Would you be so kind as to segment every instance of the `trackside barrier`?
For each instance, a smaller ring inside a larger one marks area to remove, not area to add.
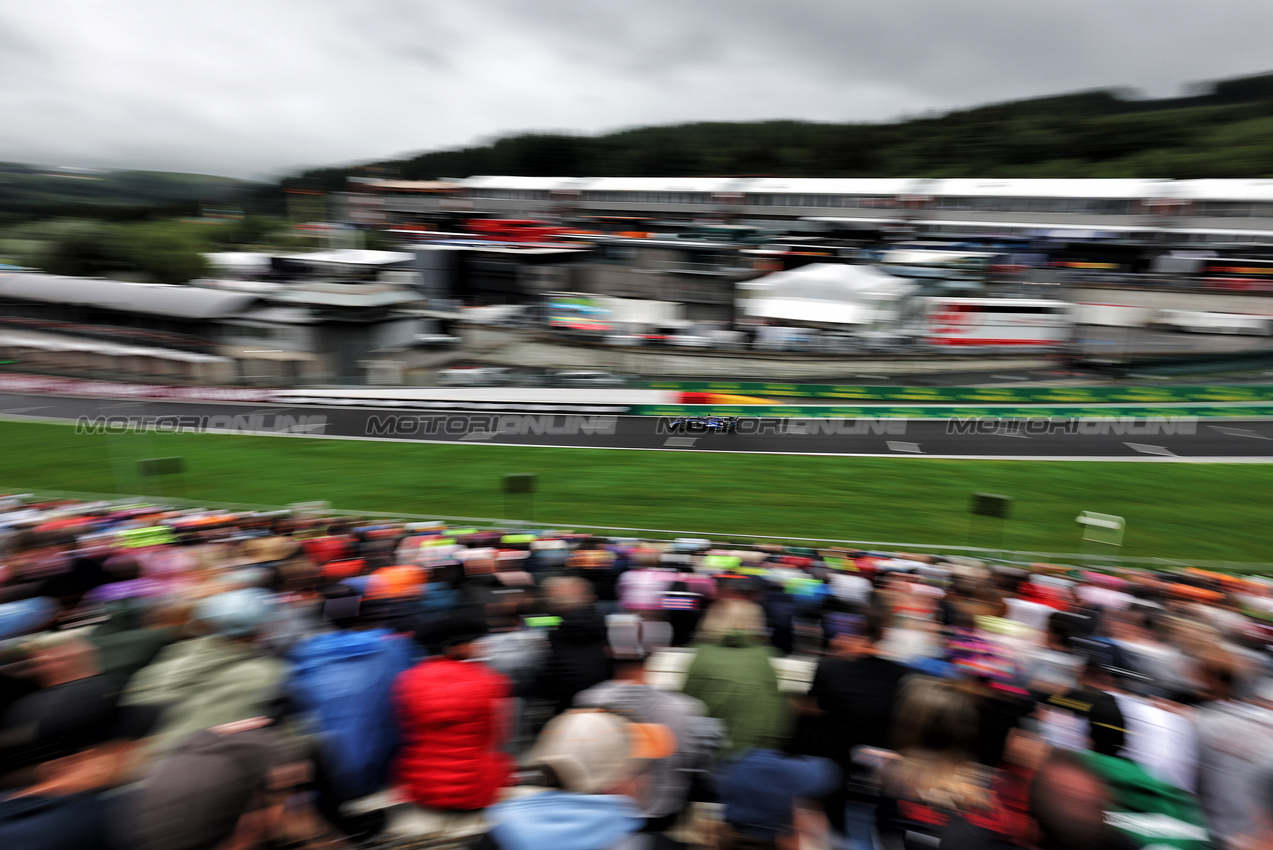
[[[1273,385],[1218,387],[949,388],[883,387],[829,387],[825,385],[701,383],[693,385],[709,388],[711,393],[750,388],[748,392],[816,397],[818,388],[846,391],[842,393],[822,392],[823,397],[852,397],[868,403],[861,406],[733,404],[691,405],[637,405],[626,409],[630,414],[650,416],[714,415],[759,417],[904,418],[1002,417],[1015,418],[1077,416],[1082,418],[1185,416],[1237,418],[1273,417]],[[260,403],[276,401],[297,405],[298,400],[282,399],[274,389],[213,386],[171,386],[44,377],[0,372],[0,392],[115,398],[135,398]],[[475,403],[474,407],[522,408],[531,405]],[[673,382],[661,382],[650,387],[673,388]],[[612,406],[605,412],[621,412],[621,406]],[[422,399],[418,406],[428,407],[430,402]],[[562,406],[563,413],[576,406]],[[893,400],[891,405],[875,404]]]
[[[697,382],[652,381],[646,383],[647,388],[687,392],[729,394],[764,397],[824,398],[868,402],[947,404],[1101,404],[1120,403],[1141,404],[1174,403],[1273,402],[1273,385],[1156,386],[1024,387],[916,387],[701,381]]]
[[[1244,404],[1273,403],[1273,385],[1032,387],[924,387],[821,385],[735,382],[692,382],[648,381],[647,388],[718,395],[844,399],[874,405],[889,402],[899,406],[926,405],[1047,405],[1122,404],[1140,406],[1163,404],[1192,404],[1210,406],[1238,403]],[[258,402],[275,400],[277,389],[216,386],[160,385],[50,377],[0,372],[0,391],[61,395]],[[799,408],[782,406],[788,413]],[[768,405],[768,410],[779,410],[777,405]]]
[[[698,416],[703,415],[760,418],[912,418],[932,419],[999,418],[1004,420],[1042,418],[1082,418],[1086,419],[1163,417],[1260,418],[1273,416],[1273,404],[1254,403],[1239,405],[1190,405],[1150,407],[1125,405],[1096,406],[1064,405],[1022,407],[989,405],[976,407],[871,405],[858,407],[785,405],[781,406],[749,405],[636,405],[629,411],[635,415],[671,417]]]
[[[1128,567],[1163,571],[1193,568],[1243,574],[1271,572],[1272,567],[1265,563],[1118,556],[1086,553],[1060,553],[940,544],[865,540],[841,538],[764,535],[733,532],[658,529],[507,519],[344,509],[333,506],[329,515],[351,519],[368,518],[418,522],[438,521],[478,528],[550,529],[556,532],[584,531],[613,532],[609,537],[688,538],[712,540],[722,545],[785,544],[803,546],[820,543],[823,548],[849,548],[857,550],[899,553],[958,555],[1006,565],[1026,566],[1041,563],[1064,567],[1105,568]],[[109,494],[74,491],[35,490],[0,487],[4,491],[34,500],[74,500],[121,507],[136,505],[170,505],[179,507],[216,509],[231,512],[289,512],[288,506],[182,499],[140,494]]]
[[[170,386],[46,377],[6,373],[0,373],[0,391],[20,393],[118,398],[190,399],[195,400],[261,402],[269,401],[274,397],[276,390],[212,386]]]

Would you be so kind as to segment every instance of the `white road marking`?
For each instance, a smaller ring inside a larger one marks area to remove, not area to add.
[[[489,440],[501,435],[495,431],[473,431],[458,438],[463,441]]]
[[[1164,447],[1128,442],[1124,444],[1133,450],[1145,454],[1176,457],[1175,453]]]
[[[27,407],[15,408],[0,410],[0,413],[20,413],[49,408],[50,406],[37,406],[33,407]]]
[[[1209,427],[1225,435],[1239,437],[1244,437],[1267,440],[1272,438],[1260,434],[1254,431],[1247,429],[1210,425]]]
[[[895,441],[886,441],[886,444],[890,451],[914,453],[922,453],[918,443]]]
[[[662,444],[666,447],[689,448],[694,447],[698,438],[690,437],[671,437]]]

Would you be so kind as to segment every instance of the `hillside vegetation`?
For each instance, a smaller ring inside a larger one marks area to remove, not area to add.
[[[76,171],[0,162],[0,262],[18,262],[68,274],[106,274],[141,269],[147,279],[181,280],[200,269],[197,248],[275,243],[261,234],[284,225],[283,216],[305,215],[288,204],[285,190],[336,191],[348,189],[348,177],[371,175],[427,180],[485,174],[539,176],[765,176],[814,177],[1273,178],[1273,73],[1203,84],[1187,97],[1144,100],[1125,90],[1109,89],[1022,100],[888,123],[838,124],[783,120],[732,123],[712,122],[629,129],[601,135],[525,133],[462,149],[426,152],[410,158],[307,171],[271,185],[205,175],[142,171]],[[191,231],[173,224],[175,217],[247,213],[241,226]],[[156,245],[171,256],[158,263],[138,261],[157,253]]]
[[[1,162],[0,167],[0,221],[17,221],[56,216],[73,216],[120,220],[154,217],[158,215],[196,214],[203,207],[236,206],[248,184],[235,179],[196,174],[126,170],[93,172],[46,168],[28,164]]]
[[[693,176],[754,175],[801,177],[847,177],[1244,178],[1273,177],[1273,73],[1203,84],[1189,97],[1149,100],[1124,90],[1110,89],[1017,101],[884,124],[838,124],[795,121],[715,122],[631,129],[597,136],[532,133],[510,136],[482,146],[424,153],[408,159],[309,171],[283,182],[285,186],[343,190],[348,176],[381,174],[409,180],[487,174],[537,176]]]

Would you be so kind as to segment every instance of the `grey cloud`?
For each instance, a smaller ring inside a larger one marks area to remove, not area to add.
[[[592,132],[655,123],[776,118],[865,122],[1071,90],[1131,86],[1156,96],[1170,95],[1186,83],[1267,70],[1266,34],[1273,26],[1273,5],[1264,0],[1068,0],[1052,3],[1015,0],[784,0],[644,0],[639,4],[568,0],[430,0],[224,0],[214,5],[148,0],[116,0],[92,19],[78,0],[44,0],[0,9],[0,157],[73,165],[165,168],[245,175],[271,174],[296,165],[367,161],[423,150],[460,146],[504,133],[540,129]]]

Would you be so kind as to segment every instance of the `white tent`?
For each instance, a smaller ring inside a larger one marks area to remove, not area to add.
[[[414,255],[406,252],[386,251],[359,249],[335,249],[324,251],[287,255],[285,259],[315,264],[339,266],[384,266],[408,263],[414,259]]]
[[[239,274],[260,274],[270,271],[270,254],[255,252],[212,252],[203,255],[214,269],[220,273]]]
[[[747,297],[740,299],[738,312],[743,315],[772,320],[813,323],[820,325],[865,325],[892,318],[899,301],[917,288],[912,282],[890,275],[870,266],[819,263],[784,272],[776,272],[754,280],[738,284],[739,289],[749,290]]]

